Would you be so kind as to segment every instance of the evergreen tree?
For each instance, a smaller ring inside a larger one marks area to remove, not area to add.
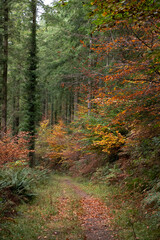
[[[53,7],[47,7],[43,16],[43,21],[41,23],[41,27],[38,34],[40,67],[39,70],[40,82],[41,100],[43,107],[43,116],[47,118],[50,114],[46,114],[44,110],[44,106],[51,112],[51,122],[56,123],[61,118],[68,124],[76,115],[78,99],[78,91],[81,82],[87,83],[88,79],[83,74],[80,70],[83,64],[88,58],[90,54],[89,44],[90,40],[88,35],[91,31],[91,25],[86,16],[86,9],[84,9],[81,1],[73,0],[62,6],[61,3],[53,4]],[[84,49],[82,42],[85,41],[88,46]],[[84,59],[82,61],[82,55]]]
[[[3,51],[1,46],[1,49],[3,58],[2,62],[2,92],[1,90],[2,97],[1,102],[2,100],[2,106],[1,111],[2,109],[1,118],[1,126],[2,132],[6,132],[7,130],[7,90],[8,72],[8,31],[9,13],[9,0],[4,0],[2,3],[1,8],[2,16],[1,20],[3,27],[2,26],[3,31],[3,35],[1,35],[1,42],[3,46]]]
[[[27,79],[26,84],[26,89],[25,87],[26,92],[25,121],[25,130],[29,132],[30,139],[29,146],[30,154],[29,152],[29,156],[30,162],[29,163],[30,167],[34,167],[35,163],[35,156],[34,151],[35,147],[35,143],[36,113],[36,96],[37,76],[36,72],[37,68],[37,51],[36,34],[36,30],[37,26],[36,22],[37,8],[37,0],[32,0],[30,3],[31,19],[30,24],[31,22],[31,30],[30,37],[29,52],[28,63],[28,67],[26,75]]]
[[[21,2],[15,1],[12,5],[10,16],[10,26],[9,33],[10,31],[9,37],[10,35],[9,42],[10,42],[9,47],[9,55],[8,78],[8,95],[10,96],[8,99],[8,115],[10,119],[9,124],[12,131],[13,135],[17,135],[19,131],[23,128],[23,115],[22,113],[24,109],[25,105],[24,99],[25,91],[24,86],[26,78],[26,73],[28,54],[28,48],[29,22],[30,16],[29,1],[25,1]]]
[[[1,0],[0,1],[0,107],[1,109],[2,92],[2,78],[3,70],[2,72],[3,66],[3,4],[2,6],[3,1]],[[1,110],[0,112],[0,127],[1,125]]]

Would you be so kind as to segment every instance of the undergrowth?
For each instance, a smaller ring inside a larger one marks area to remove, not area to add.
[[[9,233],[8,224],[12,222],[15,222],[15,217],[19,214],[19,210],[16,209],[20,204],[25,203],[29,203],[33,201],[37,196],[36,189],[37,186],[43,183],[47,180],[49,176],[49,172],[46,170],[34,169],[26,168],[28,167],[18,166],[18,167],[13,165],[12,167],[5,167],[0,170],[0,219],[1,229],[3,233],[3,229],[6,233]]]

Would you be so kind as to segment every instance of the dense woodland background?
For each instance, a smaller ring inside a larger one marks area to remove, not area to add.
[[[46,5],[40,0],[26,0],[22,1],[10,0],[0,0],[0,120],[0,163],[1,169],[0,184],[1,190],[7,189],[6,172],[19,166],[22,171],[28,166],[54,169],[77,176],[86,176],[99,183],[115,185],[123,191],[122,200],[126,193],[129,199],[132,195],[135,206],[147,212],[147,220],[153,228],[148,233],[149,238],[144,237],[139,239],[159,239],[159,227],[160,165],[160,97],[159,93],[160,87],[160,4],[158,0],[121,1],[113,0],[83,0],[54,1],[50,6]],[[8,189],[0,197],[0,201],[8,198]]]

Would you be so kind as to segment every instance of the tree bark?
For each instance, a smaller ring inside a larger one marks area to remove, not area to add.
[[[37,28],[36,24],[37,6],[37,0],[33,0],[30,2],[31,20],[31,28],[30,43],[29,47],[28,66],[27,74],[26,91],[26,123],[25,130],[29,132],[29,151],[30,149],[29,156],[29,165],[31,168],[34,167],[35,163],[35,151],[34,153],[35,147],[35,139],[37,110],[36,95],[37,78],[36,74],[37,66],[37,51],[36,32]]]
[[[78,91],[76,87],[74,90],[74,119],[72,120],[75,120],[77,116],[78,104]]]
[[[0,130],[1,128],[1,115],[2,99],[2,90],[3,74],[3,29],[4,31],[3,26],[3,7],[2,3],[3,4],[2,0],[0,0]]]
[[[51,99],[51,113],[50,120],[50,124],[52,127],[54,122],[53,121],[54,107],[54,100],[52,96]]]
[[[1,126],[2,132],[6,132],[7,130],[7,88],[8,70],[8,29],[9,13],[8,0],[4,0],[4,10],[3,8],[4,14],[4,32],[3,49],[3,57],[4,55],[3,63],[2,88],[2,111],[1,122]]]
[[[87,99],[88,103],[88,116],[90,116],[91,112],[91,105],[92,91],[92,85],[90,77],[88,77],[88,95]],[[91,48],[92,46],[92,33],[90,36],[90,43],[89,58],[89,63],[88,64],[91,69],[92,63]]]
[[[15,93],[13,93],[13,116],[12,129],[12,133],[13,135],[17,135],[19,131],[19,125],[20,121],[19,117],[20,103],[19,105],[20,97],[20,92],[19,83],[20,85],[19,79],[17,82],[16,80],[17,87],[18,88],[14,89]]]

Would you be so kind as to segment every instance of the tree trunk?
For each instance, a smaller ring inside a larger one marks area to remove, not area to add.
[[[20,82],[18,81],[15,83],[17,84],[17,88],[16,89],[12,88],[15,90],[15,93],[13,93],[13,116],[12,129],[12,133],[13,135],[17,135],[19,131],[19,125],[20,121],[19,116],[19,112],[20,108],[19,110],[20,104],[19,105],[20,95],[20,91],[19,86]]]
[[[88,95],[87,99],[88,103],[88,116],[90,116],[91,112],[91,105],[92,91],[92,85],[90,77],[88,77]],[[92,35],[91,33],[90,39],[90,43],[89,58],[89,63],[88,64],[90,69],[92,65],[91,47],[92,47]]]
[[[72,120],[75,120],[77,116],[78,104],[78,91],[75,87],[74,94],[74,118],[73,116],[74,119]]]
[[[45,119],[49,119],[49,109],[48,104],[49,106],[48,102],[48,98],[49,98],[48,94],[48,90],[46,87],[45,92]]]
[[[54,121],[56,125],[58,123],[57,116],[57,110],[55,110],[54,115]]]
[[[69,92],[69,123],[71,123],[72,119],[72,92]]]
[[[3,5],[2,0],[0,0],[0,110],[2,106],[2,83],[3,81],[2,82],[3,78],[3,29],[4,31],[3,26]],[[0,111],[0,130],[1,128],[1,109]]]
[[[29,156],[29,165],[30,167],[34,167],[35,163],[35,152],[34,154],[35,146],[35,133],[37,113],[36,94],[36,89],[37,83],[36,78],[37,78],[36,74],[37,64],[37,55],[36,34],[36,24],[37,4],[37,0],[33,0],[30,2],[31,20],[31,28],[30,43],[29,47],[28,64],[28,68],[26,74],[27,79],[26,84],[26,111],[25,113],[26,117],[25,126],[24,130],[29,132],[29,151],[30,149]]]
[[[7,130],[7,87],[8,69],[8,23],[9,19],[8,15],[9,11],[8,4],[8,0],[5,0],[4,3],[4,32],[3,49],[3,57],[4,55],[3,64],[3,69],[2,86],[2,111],[1,122],[1,126],[2,132],[6,132]]]
[[[52,127],[54,122],[53,121],[54,107],[54,100],[52,96],[51,99],[51,113],[50,120],[50,124]]]

